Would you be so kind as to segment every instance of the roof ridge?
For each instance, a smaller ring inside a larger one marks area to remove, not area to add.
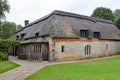
[[[45,16],[30,23],[23,28],[13,33],[14,34],[18,32],[23,30],[25,28],[30,26],[39,22],[47,19],[52,15],[58,15],[71,17],[83,19],[92,21],[93,22],[101,22],[110,24],[114,24],[113,23],[112,21],[99,18],[96,18],[92,17],[79,14],[68,12],[59,10],[55,10],[49,14]]]
[[[59,10],[54,10],[54,11],[47,15],[43,17],[32,22],[27,25],[26,26],[26,27],[34,24],[44,20],[48,18],[52,15],[59,15],[72,17],[84,19],[89,20],[95,22],[101,22],[110,24],[114,24],[113,23],[112,21],[99,18],[92,17],[83,15],[70,12],[63,11]]]
[[[73,17],[78,18],[89,20],[93,21],[94,22],[101,22],[110,24],[114,24],[113,23],[112,21],[99,18],[92,17],[79,14],[69,12],[57,10],[54,10],[52,13],[56,15],[60,15]]]

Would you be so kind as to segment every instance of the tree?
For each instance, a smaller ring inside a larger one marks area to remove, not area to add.
[[[120,9],[116,9],[113,13],[116,21],[117,20],[120,18]]]
[[[0,29],[0,38],[5,39],[9,38],[16,30],[23,28],[21,25],[17,25],[17,24],[13,22],[9,22],[5,21],[4,23],[3,21]]]
[[[120,28],[120,16],[115,22],[115,24],[118,28],[119,30]]]
[[[17,30],[19,30],[23,28],[23,26],[19,25],[17,25]]]
[[[100,18],[113,21],[114,20],[114,16],[111,9],[102,7],[99,7],[94,10],[92,15],[90,16]]]
[[[1,30],[3,29],[2,25],[2,21],[1,20],[5,18],[5,14],[6,12],[9,13],[10,7],[10,5],[9,5],[7,0],[0,0],[0,37],[1,39],[1,35],[3,31]]]
[[[0,19],[5,18],[5,13],[8,12],[9,14],[10,6],[11,5],[9,5],[7,0],[0,0]]]
[[[116,9],[113,13],[115,18],[114,21],[115,25],[119,28],[117,29],[120,29],[120,9]]]
[[[10,37],[10,35],[14,34],[12,33],[16,31],[16,24],[12,22],[3,22],[2,27],[2,32],[1,37],[2,39],[6,39]]]

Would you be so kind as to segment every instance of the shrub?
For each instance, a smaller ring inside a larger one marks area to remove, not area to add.
[[[8,59],[8,55],[7,57],[8,53],[7,55],[8,49],[11,45],[12,46],[16,46],[20,45],[20,42],[16,40],[12,40],[4,39],[0,39],[0,60],[3,60]]]
[[[9,47],[12,46],[16,46],[20,44],[20,42],[15,40],[12,40],[0,39],[0,51],[6,53],[7,53]]]
[[[0,51],[0,61],[5,59],[6,55],[6,54]]]

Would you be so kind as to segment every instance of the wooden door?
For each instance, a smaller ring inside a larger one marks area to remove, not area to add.
[[[43,43],[41,47],[42,59],[44,61],[48,61],[49,59],[48,47],[48,43],[44,43],[44,45]]]

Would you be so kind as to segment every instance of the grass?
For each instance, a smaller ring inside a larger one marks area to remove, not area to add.
[[[10,61],[0,61],[0,74],[12,69],[17,68],[15,67],[21,66],[17,64]]]
[[[116,58],[107,59],[103,60],[99,60],[84,62],[64,64],[60,64],[51,66],[48,66],[38,71],[27,78],[24,80],[120,80],[120,57],[116,57]]]

